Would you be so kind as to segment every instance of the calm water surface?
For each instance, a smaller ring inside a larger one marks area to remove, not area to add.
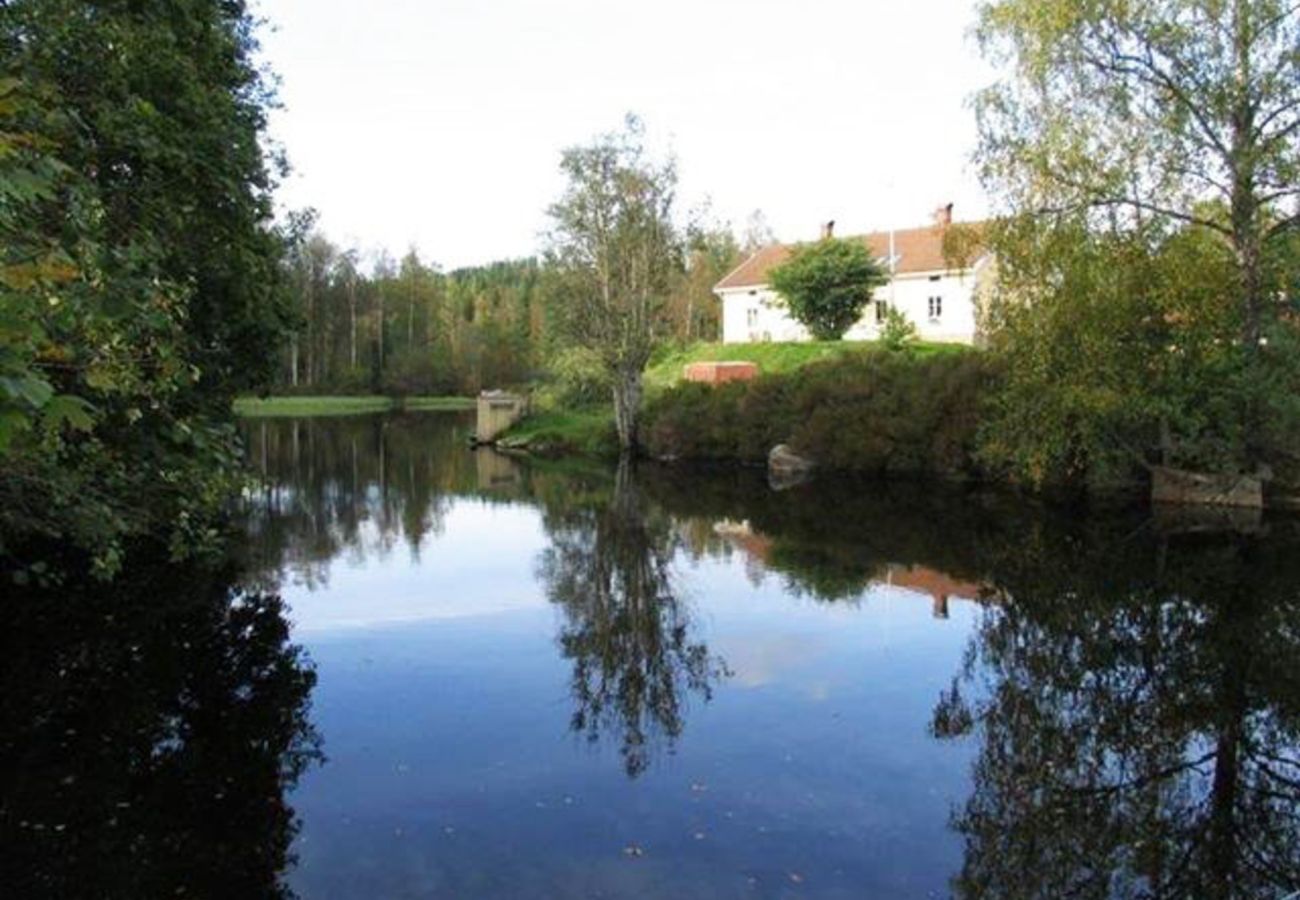
[[[1300,891],[1300,529],[1286,519],[1229,530],[1137,512],[1071,519],[1004,497],[932,488],[821,481],[774,492],[758,473],[517,461],[464,446],[472,422],[458,413],[245,422],[251,458],[264,483],[247,501],[247,539],[237,562],[216,571],[162,565],[130,573],[115,587],[64,585],[17,599],[6,635],[1,879],[27,896],[563,897],[1270,898]]]

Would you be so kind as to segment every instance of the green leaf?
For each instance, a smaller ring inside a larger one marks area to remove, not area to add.
[[[0,391],[10,400],[24,404],[34,409],[39,409],[45,405],[53,395],[54,391],[52,387],[45,379],[33,374],[14,377],[0,377]]]
[[[81,397],[66,394],[56,396],[45,406],[44,413],[47,421],[55,426],[64,425],[78,431],[88,431],[93,427],[97,411],[94,406]]]

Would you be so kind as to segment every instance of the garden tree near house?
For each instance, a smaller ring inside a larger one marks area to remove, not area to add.
[[[879,336],[879,342],[887,350],[898,352],[908,350],[918,341],[918,334],[915,324],[901,311],[891,306],[886,310],[883,322],[880,327]]]
[[[590,145],[570,148],[563,153],[561,167],[569,182],[560,200],[550,207],[549,259],[560,274],[558,321],[571,342],[593,348],[612,379],[615,419],[621,448],[628,453],[635,447],[644,368],[666,328],[663,310],[679,257],[678,240],[671,218],[677,176],[673,162],[651,160],[644,146],[644,128],[636,117],[628,116],[623,132],[602,136]]]
[[[1284,0],[1153,0],[1141,3],[1077,3],[1072,0],[988,0],[980,7],[978,34],[987,57],[1010,68],[1010,75],[977,97],[982,175],[991,193],[1009,198],[1012,220],[990,234],[1003,277],[1000,304],[1019,330],[1021,355],[1010,367],[1012,382],[1060,363],[1100,375],[1120,364],[1137,393],[1122,403],[1116,378],[1101,392],[1076,384],[1065,370],[1039,379],[1055,404],[1050,428],[1025,429],[1015,442],[1054,443],[1047,456],[1081,458],[1115,445],[1115,419],[1145,428],[1146,440],[1127,449],[1144,462],[1152,456],[1153,420],[1165,419],[1165,452],[1187,446],[1190,461],[1217,456],[1221,468],[1250,468],[1278,449],[1269,443],[1289,363],[1282,346],[1293,338],[1278,326],[1286,256],[1297,228],[1300,165],[1300,9]],[[1177,251],[1170,243],[1189,241],[1206,250],[1184,261],[1210,271],[1223,303],[1200,297],[1196,283],[1163,266]],[[1078,291],[1063,292],[1060,285],[1071,278],[1080,290],[1093,283],[1120,306],[1111,312]],[[1160,382],[1139,375],[1144,356],[1157,368],[1177,368],[1179,377]],[[1206,357],[1206,369],[1168,361],[1187,344]],[[1092,329],[1085,337],[1064,324],[1077,315],[1090,318]],[[1214,407],[1219,418],[1210,428],[1194,410],[1195,403]],[[1092,336],[1120,354],[1118,361],[1091,351]],[[1155,267],[1164,278],[1158,285],[1137,276]],[[1077,302],[1089,307],[1079,314],[1057,305]],[[1188,302],[1199,308],[1195,318],[1176,308]]]
[[[806,326],[817,340],[838,340],[860,318],[876,287],[887,281],[886,272],[872,257],[863,242],[827,237],[817,242],[797,247],[788,259],[770,273],[771,284],[785,301],[793,317]]]

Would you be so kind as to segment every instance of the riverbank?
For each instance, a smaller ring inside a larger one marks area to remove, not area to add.
[[[851,366],[879,356],[910,360],[921,366],[928,360],[973,356],[977,353],[965,345],[919,342],[910,345],[905,353],[888,353],[875,341],[809,341],[741,344],[701,343],[661,351],[644,373],[644,387],[647,419],[665,416],[680,403],[694,404],[699,396],[713,396],[711,387],[684,382],[684,371],[691,363],[724,361],[747,362],[757,365],[760,375],[756,381],[731,386],[723,393],[727,400],[750,389],[744,385],[793,386],[824,367]],[[551,398],[544,390],[534,397],[538,411],[517,423],[498,441],[502,447],[553,456],[567,453],[606,457],[618,456],[618,446],[612,411],[604,396],[594,403],[574,404]],[[715,450],[701,454],[663,445],[663,441],[643,442],[642,451],[649,456],[724,460],[734,454]]]
[[[618,444],[612,410],[606,405],[572,409],[556,409],[531,415],[517,423],[496,441],[497,447],[507,450],[521,450],[541,456],[582,455],[602,458],[618,456]]]
[[[411,411],[463,410],[475,408],[474,398],[419,396],[398,398],[379,395],[363,396],[278,396],[263,398],[243,397],[236,400],[233,407],[235,414],[242,417],[299,417],[353,415],[398,410]]]
[[[998,372],[994,359],[964,347],[928,345],[906,352],[888,352],[876,344],[829,344],[703,345],[663,357],[646,373],[646,402],[640,430],[640,451],[648,457],[762,464],[773,445],[789,444],[824,467],[856,472],[933,474],[972,480],[982,475],[975,451],[980,415]],[[503,436],[502,445],[552,455],[557,453],[618,454],[611,409],[604,403],[587,407],[546,409],[518,423]],[[761,375],[753,380],[715,386],[682,381],[681,372],[689,363],[724,358],[758,363]]]

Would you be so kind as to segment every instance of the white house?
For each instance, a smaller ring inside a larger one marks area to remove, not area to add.
[[[972,259],[956,264],[944,257],[944,234],[951,225],[951,207],[946,207],[933,225],[896,231],[877,232],[850,238],[862,241],[891,276],[889,282],[874,290],[872,303],[844,336],[851,341],[876,339],[888,308],[897,309],[915,324],[921,340],[972,344],[978,341],[978,288],[991,268],[991,256],[981,251]],[[810,336],[805,327],[791,317],[782,299],[768,284],[767,273],[788,258],[794,246],[776,244],[758,250],[713,287],[722,304],[722,331],[724,343],[809,340]],[[829,236],[833,222],[823,227],[823,237]]]

